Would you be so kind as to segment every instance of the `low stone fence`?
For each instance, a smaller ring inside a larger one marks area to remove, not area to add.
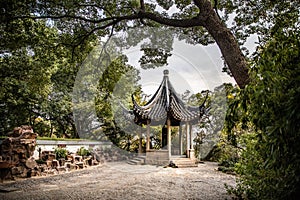
[[[131,154],[116,147],[109,141],[97,141],[77,140],[73,141],[45,140],[36,140],[37,134],[33,132],[32,128],[29,126],[23,126],[17,127],[9,134],[9,136],[0,142],[0,182],[8,178],[14,179],[15,178],[28,178],[32,176],[40,176],[63,173],[73,170],[81,169],[89,166],[96,165],[106,162],[110,162],[126,160],[133,157]]]
[[[54,151],[55,148],[60,147],[64,148],[69,152],[75,153],[82,147],[86,149],[88,149],[95,150],[95,149],[104,151],[112,148],[112,143],[109,141],[95,141],[81,140],[75,141],[77,140],[72,141],[64,140],[36,140],[36,145],[33,157],[34,156],[35,159],[39,159],[39,152],[48,151]]]
[[[163,166],[164,165],[168,165],[169,163],[169,154],[168,150],[150,150],[146,152],[146,158],[145,162],[146,164],[155,165],[159,165]]]

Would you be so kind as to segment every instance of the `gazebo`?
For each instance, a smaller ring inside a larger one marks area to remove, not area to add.
[[[199,106],[195,107],[187,105],[182,101],[169,80],[169,71],[164,69],[163,75],[164,73],[163,79],[158,89],[148,102],[144,105],[139,105],[132,94],[133,110],[124,110],[124,113],[127,118],[133,120],[135,124],[147,127],[146,142],[146,162],[150,164],[164,164],[169,162],[172,156],[171,131],[171,127],[175,126],[179,127],[178,131],[179,137],[179,154],[183,156],[183,136],[182,125],[185,125],[186,151],[185,153],[187,158],[195,159],[194,154],[192,132],[192,125],[197,124],[202,118],[207,111],[204,105],[206,100]],[[158,150],[154,150],[150,149],[150,126],[156,126],[159,125],[163,125],[162,132],[162,149]]]

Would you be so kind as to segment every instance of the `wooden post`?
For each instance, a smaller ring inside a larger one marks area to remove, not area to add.
[[[142,127],[140,127],[139,138],[139,148],[138,152],[141,156],[142,152]]]
[[[179,126],[179,154],[182,155],[183,153],[183,147],[182,132],[182,128],[180,124]]]
[[[190,133],[189,131],[190,139],[190,144],[189,157],[190,159],[195,160],[195,154],[193,146],[193,142],[192,131],[192,125],[190,125]]]
[[[146,147],[146,151],[149,151],[150,149],[150,123],[148,119],[147,124],[147,132]]]
[[[190,143],[189,141],[190,147],[190,149],[195,149],[193,147],[193,143],[192,130],[192,125],[190,125],[189,133],[190,137],[189,135]]]
[[[190,136],[189,124],[190,123],[186,122],[186,157],[189,158],[190,143],[189,135]]]
[[[171,157],[171,120],[169,119],[167,119],[167,128],[168,138],[167,143],[168,141],[168,146],[169,160]]]

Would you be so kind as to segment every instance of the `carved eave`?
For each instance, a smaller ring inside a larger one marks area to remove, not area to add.
[[[135,117],[134,121],[138,124],[146,124],[150,123],[153,124],[161,122],[164,123],[168,117],[176,125],[180,122],[198,122],[204,114],[205,114],[206,110],[204,106],[205,100],[201,106],[194,107],[185,105],[183,101],[179,97],[168,78],[168,72],[166,69],[164,72],[164,76],[163,80],[158,89],[152,97],[146,104],[142,106],[137,103],[132,95],[133,108],[132,113]]]

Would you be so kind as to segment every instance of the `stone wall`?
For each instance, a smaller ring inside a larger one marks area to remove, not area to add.
[[[39,151],[43,152],[44,151],[54,151],[55,148],[59,147],[63,147],[68,150],[68,152],[72,153],[76,153],[78,149],[82,147],[86,149],[90,149],[97,150],[95,149],[106,150],[111,149],[113,145],[110,141],[94,141],[82,140],[76,141],[52,140],[36,140],[36,146],[34,154],[35,159],[39,159]]]
[[[169,154],[168,150],[151,150],[146,152],[146,158],[145,162],[146,164],[155,165],[159,165],[161,166],[170,164],[169,163]]]
[[[37,165],[33,156],[36,144],[36,140],[37,134],[33,132],[32,128],[29,126],[22,126],[14,129],[9,135],[9,137],[3,140],[0,146],[0,176],[2,180],[10,171],[12,176],[19,177],[30,177],[34,173],[34,169]]]

